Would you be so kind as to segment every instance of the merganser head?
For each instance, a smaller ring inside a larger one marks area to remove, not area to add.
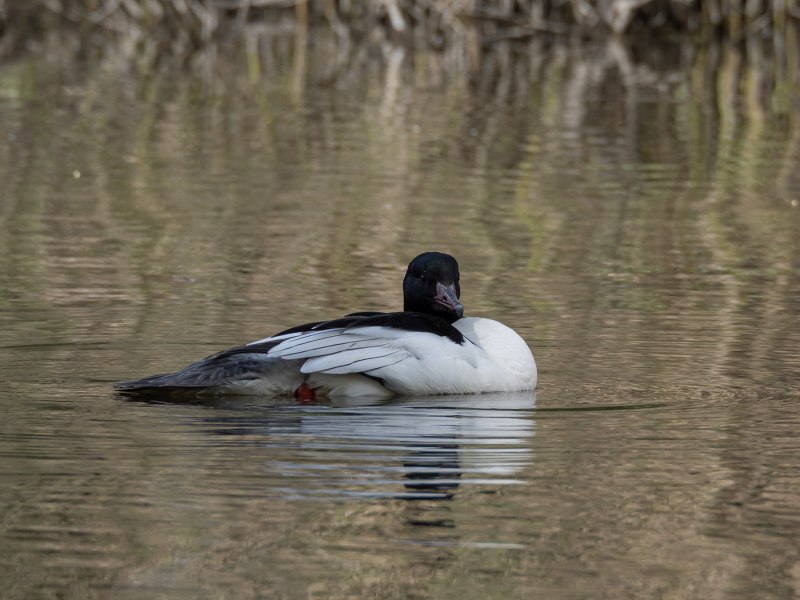
[[[426,252],[418,256],[411,261],[403,282],[404,300],[404,310],[418,312],[437,316],[452,324],[463,316],[463,306],[459,300],[460,296],[459,270],[456,260],[450,255],[437,252]]]

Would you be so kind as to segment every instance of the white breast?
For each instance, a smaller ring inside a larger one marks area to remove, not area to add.
[[[512,329],[496,321],[489,319],[468,317],[456,321],[454,325],[467,339],[483,350],[480,355],[478,371],[482,374],[482,392],[495,391],[518,391],[535,389],[537,384],[537,369],[534,357],[526,342]]]

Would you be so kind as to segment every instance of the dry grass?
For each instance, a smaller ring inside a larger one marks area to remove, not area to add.
[[[361,38],[377,34],[439,47],[458,43],[470,32],[478,32],[482,40],[529,38],[541,31],[559,33],[578,30],[590,32],[604,31],[620,34],[635,30],[654,29],[727,36],[735,40],[751,35],[773,36],[780,41],[789,24],[800,20],[799,0],[535,0],[311,0],[25,0],[0,0],[0,53],[8,54],[23,47],[43,32],[66,27],[79,30],[82,39],[101,44],[112,42],[129,52],[149,54],[188,55],[213,41],[240,34],[245,27],[255,24],[307,30],[313,26],[330,27],[339,37]]]

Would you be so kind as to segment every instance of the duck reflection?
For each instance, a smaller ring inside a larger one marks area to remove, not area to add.
[[[515,476],[532,463],[532,439],[534,435],[535,391],[458,396],[444,396],[384,399],[349,398],[318,404],[301,405],[249,399],[237,401],[230,398],[211,400],[207,403],[229,414],[202,415],[197,420],[211,444],[232,448],[258,449],[257,461],[264,469],[265,484],[293,498],[346,497],[377,497],[413,500],[449,500],[464,486],[492,487],[522,482]]]
[[[434,444],[429,447],[414,453],[404,464],[404,487],[409,491],[409,499],[451,499],[459,484],[459,480],[462,474],[458,454],[459,446],[455,444]]]
[[[366,404],[362,401],[336,402],[336,408],[345,409],[356,416],[345,425],[353,429],[347,436],[352,439],[374,440],[382,444],[393,444],[403,449],[402,466],[398,470],[402,476],[404,492],[394,496],[409,499],[451,499],[461,484],[488,485],[514,483],[512,476],[532,462],[530,439],[534,434],[532,411],[535,407],[535,392],[433,397],[395,400],[389,403]],[[321,434],[330,430],[326,419],[305,422],[305,430]]]

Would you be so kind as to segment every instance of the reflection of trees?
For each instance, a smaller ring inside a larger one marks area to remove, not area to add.
[[[796,412],[797,394],[765,394],[757,398],[739,399],[731,409],[731,417],[726,429],[721,451],[721,462],[729,474],[708,509],[709,518],[703,533],[711,538],[754,548],[751,552],[745,553],[729,584],[731,589],[745,589],[756,581],[760,589],[769,590],[774,597],[790,597],[797,592],[797,560],[800,544],[793,532],[797,522],[797,467],[791,452],[787,452],[786,444],[796,437]],[[771,423],[768,436],[758,424],[765,421]],[[756,408],[746,405],[752,402],[760,404]]]

